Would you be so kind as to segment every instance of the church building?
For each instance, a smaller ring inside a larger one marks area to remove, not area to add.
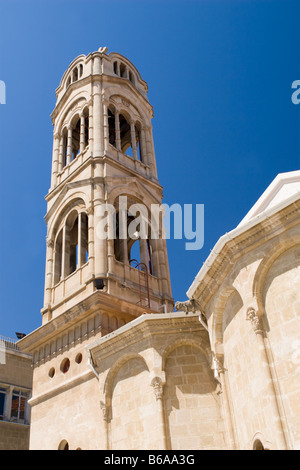
[[[279,175],[237,228],[220,239],[189,288],[186,301],[174,303],[171,288],[167,250],[159,213],[153,217],[152,207],[161,207],[163,190],[158,179],[151,122],[153,110],[147,96],[147,85],[134,65],[125,57],[101,47],[97,52],[77,57],[66,70],[56,91],[57,103],[51,116],[54,129],[51,186],[47,195],[47,240],[44,301],[41,326],[18,342],[18,347],[33,358],[33,382],[31,399],[30,450],[151,450],[300,449],[299,387],[300,383],[300,324],[300,171]]]

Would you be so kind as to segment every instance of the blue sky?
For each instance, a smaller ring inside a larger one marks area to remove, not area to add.
[[[278,173],[300,169],[300,107],[291,103],[292,81],[300,79],[299,42],[300,3],[292,0],[182,0],[178,1],[52,0],[28,1],[0,0],[0,79],[6,83],[6,105],[0,105],[0,147],[1,169],[0,202],[0,240],[1,252],[0,275],[0,334],[14,337],[16,330],[27,333],[40,326],[44,287],[46,225],[43,219],[46,212],[45,196],[49,189],[52,152],[52,127],[50,115],[55,105],[55,91],[65,70],[76,56],[96,51],[101,45],[128,57],[138,69],[149,87],[149,99],[154,109],[153,129],[159,179],[164,188],[164,203],[205,204],[204,247],[198,251],[185,251],[185,240],[168,240],[168,251],[174,300],[185,300],[187,290],[218,239],[237,225]]]

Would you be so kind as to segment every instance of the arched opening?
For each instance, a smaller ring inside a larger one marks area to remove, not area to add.
[[[67,441],[66,440],[62,440],[59,445],[58,448],[58,450],[69,450],[69,445]]]
[[[259,439],[256,439],[253,445],[253,450],[265,450],[265,449],[262,443]]]
[[[78,79],[78,71],[77,66],[73,71],[73,82],[77,81]]]
[[[78,263],[78,216],[74,221],[73,225],[70,229],[68,234],[69,242],[69,270],[68,274],[70,274],[76,270]]]
[[[124,155],[125,153],[128,155],[132,157],[133,155],[131,137],[131,132],[130,125],[126,119],[121,113],[119,117],[120,127],[120,133],[121,151]]]
[[[85,108],[84,113],[84,148],[86,148],[89,144],[89,112],[87,108]]]
[[[152,264],[151,253],[152,251],[149,238],[146,239],[130,240],[128,244],[129,252],[129,262],[132,267],[139,267],[142,271],[146,271],[152,275]]]
[[[128,263],[132,266],[147,272],[153,275],[157,276],[158,268],[153,261],[153,253],[156,249],[156,240],[151,238],[151,226],[149,221],[145,219],[145,217],[142,211],[137,204],[137,208],[136,217],[126,210],[123,210],[116,206],[116,227],[114,243],[114,253],[116,260],[127,264]]]
[[[79,66],[79,76],[82,77],[83,73],[83,66],[81,63]]]
[[[142,162],[144,162],[142,145],[141,144],[141,125],[138,123],[136,123],[135,127],[135,131],[136,145],[137,159],[141,161]]]
[[[124,78],[126,78],[126,67],[122,62],[120,65],[120,76]]]
[[[112,109],[109,108],[108,111],[108,118],[109,136],[109,143],[115,147],[116,147],[116,138],[115,119],[115,115]]]
[[[60,230],[55,241],[54,260],[54,286],[62,279],[66,277],[85,264],[88,260],[88,217],[86,213],[73,210],[68,216],[63,226]]]
[[[72,160],[74,160],[76,158],[80,151],[80,118],[77,118],[77,120],[72,130]]]
[[[64,128],[62,134],[62,161],[63,167],[65,167],[67,163],[67,151],[68,133],[67,128]]]
[[[54,258],[54,285],[55,285],[61,280],[62,274],[62,244],[63,230],[61,229],[56,239],[55,245]]]
[[[129,79],[134,85],[134,79],[133,75],[131,71],[129,71]]]

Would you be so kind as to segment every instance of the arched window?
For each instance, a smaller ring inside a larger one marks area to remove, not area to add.
[[[64,128],[62,134],[62,159],[63,157],[62,165],[63,167],[66,166],[67,162],[67,149],[68,137],[68,133],[67,128]]]
[[[73,82],[77,81],[78,79],[78,71],[77,66],[73,71]]]
[[[122,153],[127,154],[131,156],[133,156],[132,152],[132,148],[131,135],[130,125],[126,119],[121,113],[119,117],[120,125],[120,133],[121,149]]]
[[[130,70],[129,72],[129,79],[134,85],[134,77],[132,72]]]
[[[126,78],[126,67],[122,62],[120,65],[120,76],[124,78]]]
[[[135,133],[136,143],[137,159],[141,161],[142,162],[144,162],[144,157],[143,153],[144,149],[142,148],[141,139],[141,125],[138,123],[136,123],[135,126]]]
[[[69,267],[67,275],[72,273],[73,272],[77,269],[78,261],[78,218],[77,216],[73,223],[72,227],[69,228],[67,236],[68,237],[69,247],[69,258],[68,263]]]
[[[116,147],[116,138],[115,119],[115,115],[112,109],[110,107],[108,110],[108,118],[109,136],[109,143],[115,147]]]
[[[76,158],[80,151],[80,118],[77,117],[75,124],[73,125],[72,132],[72,160],[74,160]]]
[[[81,63],[79,66],[79,76],[82,77],[83,73],[83,66]]]
[[[256,439],[253,445],[253,450],[265,450],[265,449],[262,443],[259,439]]]
[[[119,225],[120,215],[117,211],[116,220],[116,237],[114,241],[114,251],[116,260],[120,261],[124,263],[128,263],[135,267],[139,266],[140,269],[144,271],[147,270],[151,274],[153,274],[152,252],[152,241],[149,236],[146,238],[141,238],[132,236],[129,236],[128,225],[134,221],[134,217],[129,213],[126,213],[123,219],[123,225],[127,225],[121,229]]]
[[[89,112],[88,108],[85,108],[83,113],[84,117],[84,148],[86,148],[89,144]]]
[[[69,445],[67,441],[66,440],[62,440],[59,445],[58,448],[58,450],[69,450]]]
[[[61,280],[62,276],[62,245],[63,229],[61,229],[56,239],[55,245],[54,256],[54,285],[56,285]]]
[[[86,213],[73,210],[66,219],[55,240],[54,259],[54,286],[56,284],[82,266],[88,261],[88,217]]]

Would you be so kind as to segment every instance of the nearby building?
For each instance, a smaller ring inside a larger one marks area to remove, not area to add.
[[[149,219],[149,207],[162,203],[162,191],[157,178],[151,123],[152,109],[147,97],[147,86],[134,65],[121,55],[100,48],[97,52],[75,59],[63,76],[56,93],[57,101],[53,114],[54,139],[51,187],[47,196],[47,242],[45,300],[42,312],[42,326],[19,341],[19,348],[33,356],[33,380],[30,449],[300,449],[299,377],[300,249],[300,172],[279,176],[237,228],[221,238],[188,291],[188,300],[177,304],[174,313],[165,240],[157,236],[157,219]],[[138,211],[141,218],[129,234]],[[103,236],[103,226],[107,231],[108,236]],[[140,237],[142,225],[147,227]]]
[[[0,450],[27,450],[29,447],[29,437],[30,407],[26,404],[31,395],[32,379],[32,359],[30,355],[20,351],[17,345],[17,340],[0,336]]]

